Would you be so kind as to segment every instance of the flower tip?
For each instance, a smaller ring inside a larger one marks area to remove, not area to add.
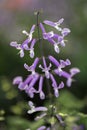
[[[12,41],[10,44],[10,46],[11,46],[15,47],[17,44],[17,42],[16,41]]]
[[[24,34],[27,32],[24,30],[21,32]]]
[[[28,105],[31,107],[34,107],[34,103],[32,101],[28,101]]]
[[[13,81],[13,85],[16,85],[20,83],[21,81],[22,83],[22,79],[23,80],[21,76],[18,76],[14,78]]]
[[[44,100],[45,98],[45,94],[42,92],[40,92],[40,99]]]
[[[34,58],[34,51],[32,50],[30,50],[30,57],[33,58]]]
[[[54,49],[56,53],[59,53],[60,51],[59,47],[57,46],[59,45],[54,45]]]
[[[67,65],[71,65],[71,63],[69,59],[66,59],[66,63]]]
[[[71,68],[73,69],[70,69],[71,76],[73,76],[81,71],[79,70],[81,69],[75,68]]]

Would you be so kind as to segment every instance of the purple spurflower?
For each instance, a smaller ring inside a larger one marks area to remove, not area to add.
[[[33,78],[30,83],[25,90],[25,91],[32,99],[34,97],[34,93],[38,93],[38,92],[34,87],[34,86],[38,80],[39,79],[39,75],[37,74],[33,76]]]
[[[15,47],[18,51],[19,49],[19,53],[21,58],[24,57],[24,50],[29,50],[28,44],[29,42],[28,38],[27,40],[26,40],[21,44],[19,44],[15,41],[11,42],[10,45],[10,46]]]
[[[33,59],[35,54],[34,53],[34,46],[36,42],[36,39],[33,39],[30,46],[29,51],[31,59],[32,57]]]
[[[31,28],[30,32],[29,33],[25,30],[24,30],[21,32],[29,37],[26,39],[30,40],[28,41],[31,42],[33,33],[34,33],[35,27],[35,26],[34,24]]]
[[[32,36],[35,29],[35,25],[33,25],[30,31],[30,33],[29,33],[24,30],[22,32],[28,36],[28,37],[22,44],[18,44],[16,41],[12,41],[10,44],[11,46],[17,48],[15,49],[19,50],[19,53],[21,58],[24,57],[24,50],[28,50],[26,51],[30,50],[30,57],[33,58],[34,56],[34,51],[33,47],[36,41],[35,40],[35,39],[32,41],[31,46],[29,49],[28,45],[31,41],[33,36]]]
[[[23,80],[23,79],[21,76],[17,76],[17,77],[13,79],[13,85],[19,85]]]
[[[28,114],[31,114],[35,112],[46,112],[48,109],[47,108],[42,106],[36,107],[35,107],[33,102],[31,101],[29,101],[28,104],[30,106],[31,110],[28,110]]]
[[[61,33],[64,38],[66,36],[71,32],[70,29],[66,28],[63,28]]]
[[[35,70],[39,61],[39,58],[35,58],[35,59],[32,65],[30,66],[28,66],[25,62],[24,67],[26,70],[27,68],[27,71],[31,72],[33,76],[35,74],[36,74]]]
[[[60,76],[64,76],[63,77],[67,79],[67,82],[66,83],[68,87],[70,87],[73,80],[72,77],[76,74],[80,72],[81,71],[77,68],[72,68],[71,70],[70,68],[70,73],[67,72],[62,70],[61,73],[61,75],[60,74],[57,68],[56,70],[55,68],[54,73]]]
[[[40,99],[45,99],[45,95],[42,89],[43,85],[43,82],[44,78],[45,77],[41,76],[39,82],[39,90],[38,91],[40,95]]]
[[[70,61],[69,59],[66,59],[66,61],[62,60],[61,59],[59,63],[53,56],[48,56],[49,60],[58,68],[56,69],[58,73],[57,73],[60,77],[62,73],[62,68],[64,68],[72,63]]]
[[[53,22],[48,20],[44,20],[44,23],[51,26],[55,28],[59,31],[62,31],[62,28],[59,26],[63,23],[64,19],[62,18],[57,22]]]
[[[58,90],[63,88],[64,86],[64,84],[61,80],[61,82],[58,86],[57,83],[53,75],[51,74],[50,73],[50,78],[52,82],[52,86],[54,90],[54,94],[56,98],[57,97],[59,96],[59,91]]]
[[[51,62],[47,68],[47,66],[46,61],[44,56],[43,58],[43,66],[45,67],[42,67],[42,65],[39,65],[39,69],[40,68],[43,70],[41,71],[45,73],[45,76],[48,80],[50,76],[50,72],[49,72],[52,65],[51,66]]]
[[[40,23],[40,27],[42,31],[43,35],[43,39],[48,40],[54,36],[54,32],[53,31],[47,32],[49,33],[46,32],[44,27],[42,23]]]

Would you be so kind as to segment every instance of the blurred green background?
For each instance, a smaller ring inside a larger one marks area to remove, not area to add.
[[[83,112],[85,116],[87,113],[87,60],[87,0],[71,0],[73,1],[67,0],[0,0],[0,130],[22,130],[27,129],[30,125],[28,120],[32,121],[33,117],[32,116],[28,116],[27,113],[28,107],[27,102],[29,98],[25,93],[21,92],[17,89],[17,87],[12,85],[12,80],[15,76],[20,75],[24,77],[28,76],[28,72],[23,68],[24,61],[30,65],[32,62],[28,56],[28,54],[25,58],[21,59],[17,53],[18,53],[18,51],[9,45],[11,41],[18,41],[18,43],[22,43],[23,41],[26,37],[22,34],[22,30],[26,30],[29,31],[32,25],[32,24],[36,24],[36,17],[34,14],[34,12],[39,10],[43,10],[43,14],[41,14],[40,19],[42,21],[46,19],[54,21],[56,21],[63,17],[65,20],[63,24],[64,27],[66,27],[70,28],[71,32],[69,36],[67,36],[68,43],[67,43],[65,48],[61,48],[61,53],[58,55],[55,54],[52,47],[49,49],[50,45],[45,44],[44,49],[44,53],[45,51],[47,56],[48,54],[48,49],[51,55],[52,53],[58,60],[59,58],[64,59],[68,58],[70,59],[72,63],[71,67],[77,67],[82,71],[77,75],[75,76],[76,82],[73,83],[71,88],[64,87],[66,88],[60,92],[61,99],[60,101],[62,105],[65,101],[65,103],[68,104],[72,101],[74,102],[71,105],[74,111],[75,110],[77,109],[74,107],[76,100],[80,104],[78,111]],[[35,47],[35,52],[38,57],[40,55],[38,49],[39,46]],[[73,97],[71,96],[71,100],[67,101],[68,96],[70,96],[69,94],[73,95]],[[37,104],[39,100],[37,96],[34,100]],[[83,119],[83,124],[87,121],[87,117],[84,121]],[[70,93],[66,94],[66,91],[66,90]],[[65,94],[66,96],[66,101],[64,100],[65,98]],[[34,130],[37,126],[34,128],[30,127]],[[65,107],[67,110],[67,105]],[[85,126],[86,130],[87,126]],[[50,28],[47,29],[50,30]]]

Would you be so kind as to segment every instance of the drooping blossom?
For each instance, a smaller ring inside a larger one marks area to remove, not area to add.
[[[34,48],[33,47],[34,47],[34,45],[36,43],[36,40],[34,38],[33,41],[32,41],[33,34],[35,29],[35,25],[32,26],[31,30],[30,30],[30,33],[26,32],[24,29],[22,32],[28,36],[28,38],[22,44],[18,44],[16,41],[13,41],[10,43],[10,46],[15,47],[16,49],[19,50],[19,54],[20,54],[20,56],[21,58],[24,57],[24,50],[26,50],[26,51],[30,51],[30,56],[32,58],[34,57]],[[30,48],[29,47],[28,45],[31,42],[31,45]],[[31,41],[32,41],[32,42]]]
[[[15,41],[11,42],[10,44],[11,46],[17,48],[15,49],[19,50],[19,53],[21,58],[24,57],[24,50],[28,50],[29,49],[28,45],[29,41],[28,39],[26,40],[21,44],[19,44]]]
[[[59,26],[63,23],[64,19],[65,18],[61,18],[58,22],[53,22],[48,20],[44,20],[44,23],[53,27],[57,29],[58,31],[62,31],[62,28]]]
[[[44,72],[47,79],[49,79],[50,75],[50,72],[49,72],[51,69],[51,65],[52,67],[51,62],[47,68],[47,66],[46,61],[44,56],[43,58],[43,64],[44,67],[41,66],[43,65],[38,65],[40,66],[38,67],[42,69],[42,72]]]
[[[25,30],[22,31],[22,33],[26,35],[28,40],[30,41],[28,42],[31,42],[35,28],[35,26],[34,24],[31,28],[30,32],[29,33]]]

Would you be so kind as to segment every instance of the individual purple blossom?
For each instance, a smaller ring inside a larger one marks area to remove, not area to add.
[[[64,86],[64,84],[61,80],[61,82],[58,86],[57,83],[53,75],[51,74],[50,73],[50,78],[52,82],[52,86],[54,90],[54,94],[56,98],[57,97],[59,96],[59,91],[58,90],[63,88]]]
[[[23,80],[23,79],[21,76],[17,76],[17,77],[13,79],[13,85],[19,85]]]
[[[64,68],[72,63],[70,61],[69,59],[66,59],[66,61],[62,60],[61,59],[59,63],[53,56],[48,56],[49,60],[58,68],[56,69],[59,75],[60,76],[61,76],[62,70],[62,68]]]
[[[47,40],[53,37],[54,36],[54,32],[53,31],[47,32],[49,33],[46,32],[44,27],[42,23],[39,24],[41,25],[39,25],[42,31],[43,35],[43,39]]]
[[[60,26],[63,22],[64,20],[62,17],[58,22],[54,22],[47,20],[44,21],[44,23],[51,26],[55,28],[59,31],[62,31],[62,28],[58,26]]]
[[[66,84],[67,84],[68,87],[70,87],[73,80],[72,77],[76,74],[80,72],[81,71],[77,68],[72,68],[71,70],[70,68],[70,73],[67,72],[62,70],[61,73],[61,75],[60,74],[57,68],[56,70],[55,68],[54,73],[56,74],[60,76],[61,76],[65,77],[67,80]]]
[[[35,70],[39,61],[39,59],[40,58],[36,57],[32,65],[30,66],[28,66],[25,62],[24,67],[26,69],[28,69],[26,70],[32,73],[32,75],[36,74]]]
[[[45,99],[45,95],[42,89],[43,85],[43,83],[44,77],[42,76],[40,76],[39,84],[39,88],[38,92],[40,95],[40,99]]]
[[[51,66],[51,62],[47,68],[47,66],[46,61],[44,56],[43,58],[43,64],[44,67],[41,66],[43,65],[38,65],[40,66],[38,67],[42,69],[42,72],[45,72],[45,75],[48,80],[50,76],[50,72],[49,72],[52,65]]]
[[[34,87],[34,86],[38,80],[39,79],[39,75],[37,74],[33,76],[33,78],[30,83],[25,90],[25,91],[28,95],[29,96],[32,98],[34,97],[34,93],[38,93],[38,92]]]
[[[31,110],[28,110],[28,114],[31,114],[35,112],[41,112],[39,111],[43,112],[46,112],[48,109],[47,108],[42,106],[36,107],[35,107],[33,102],[31,101],[29,101],[28,104],[30,106]]]
[[[19,49],[19,53],[21,58],[24,57],[24,50],[28,50],[29,49],[28,45],[29,41],[27,38],[22,44],[18,44],[16,41],[12,41],[10,44],[10,46],[15,47],[18,51]]]
[[[33,36],[32,36],[34,32],[35,28],[35,26],[34,24],[31,28],[30,32],[29,33],[25,30],[22,31],[22,33],[27,35],[28,36],[27,40],[28,39],[30,43],[31,41]]]
[[[70,29],[66,28],[63,28],[61,33],[64,38],[66,36],[71,32]]]
[[[31,76],[30,74],[25,80],[20,82],[18,86],[19,89],[22,90],[26,90],[26,89],[33,78],[32,74]]]
[[[48,57],[51,62],[57,67],[58,67],[60,63],[52,56],[50,54]]]
[[[59,45],[62,45],[60,46],[65,47],[65,41],[68,41],[66,40],[65,40],[63,36],[55,34],[54,34],[53,38],[55,39],[54,41],[53,39],[49,41],[54,45],[54,49],[56,53],[59,53],[60,52]]]
[[[32,57],[33,59],[35,54],[34,53],[34,46],[36,42],[36,39],[33,39],[30,46],[29,51],[31,59]]]

